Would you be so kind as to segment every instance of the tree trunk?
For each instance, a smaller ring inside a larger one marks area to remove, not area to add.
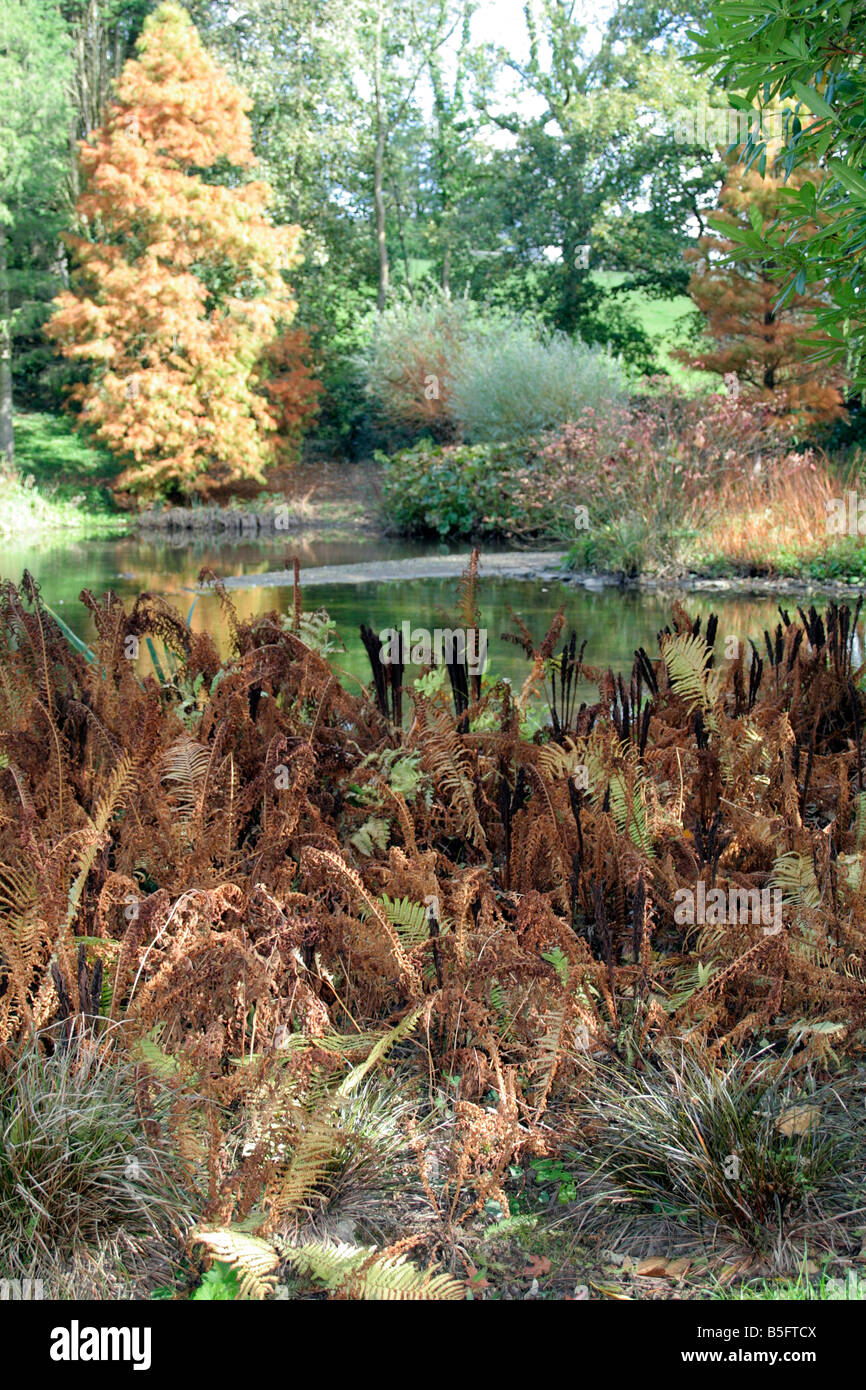
[[[7,270],[7,245],[5,235],[0,232],[0,469],[11,473],[14,463],[13,406],[12,391],[12,345],[10,297]]]
[[[442,290],[446,295],[450,294],[451,282],[451,247],[450,241],[445,244],[443,253],[441,283]]]
[[[381,85],[382,80],[381,67],[382,37],[382,3],[377,6],[377,20],[374,67],[374,78],[376,137],[374,164],[374,193],[378,266],[378,286],[377,307],[380,314],[385,310],[389,286],[389,265],[386,234],[386,221],[384,193],[385,138],[386,134]]]
[[[765,367],[763,378],[763,382],[764,388],[771,391],[775,390],[776,381],[775,372],[775,367],[772,363]],[[775,316],[771,309],[765,312],[764,321],[765,326],[769,328],[775,323]],[[771,335],[764,335],[768,345],[771,340]]]

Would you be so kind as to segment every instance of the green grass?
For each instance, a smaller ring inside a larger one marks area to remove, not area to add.
[[[691,370],[672,359],[670,352],[672,348],[685,345],[685,328],[688,318],[696,309],[689,296],[681,295],[671,299],[660,299],[639,290],[625,292],[617,297],[620,304],[627,309],[634,320],[644,331],[656,347],[660,363],[670,375],[675,385],[690,394],[720,387],[720,379],[713,374]],[[599,271],[593,273],[593,278],[607,289],[612,289],[628,278],[624,272]]]
[[[93,512],[114,513],[116,509],[110,487],[121,469],[121,465],[111,453],[90,442],[74,429],[69,416],[35,413],[17,414],[14,424],[16,469],[23,478],[32,475],[36,488],[44,494],[49,493],[56,502],[70,501],[83,495],[86,499],[86,510]]]
[[[92,445],[73,431],[69,418],[42,413],[16,415],[15,424],[15,471],[9,476],[0,476],[0,538],[12,538],[68,530],[83,532],[124,528],[127,522],[114,503],[111,484],[120,466],[110,454]]]
[[[709,1296],[715,1301],[857,1301],[866,1299],[866,1280],[858,1273],[849,1269],[842,1276],[829,1276],[827,1261],[819,1274],[815,1275],[804,1260],[803,1266],[795,1278],[776,1280],[761,1279],[745,1282],[734,1288],[716,1287]]]

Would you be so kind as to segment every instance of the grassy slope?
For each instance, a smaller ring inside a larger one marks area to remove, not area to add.
[[[675,384],[688,393],[719,386],[719,379],[711,374],[689,370],[670,356],[672,348],[685,345],[684,338],[687,321],[696,308],[688,296],[678,296],[673,299],[659,299],[641,291],[627,291],[619,299],[633,318],[657,347],[659,359],[665,370],[669,372]],[[625,272],[599,271],[593,277],[608,289],[622,283],[626,278]]]
[[[100,512],[114,512],[110,485],[119,471],[119,465],[112,454],[87,440],[74,430],[70,416],[35,413],[17,415],[15,421],[16,468],[22,476],[32,475],[36,487],[43,491],[50,490],[57,501],[66,501],[83,494],[89,511]]]
[[[120,519],[113,498],[110,485],[119,468],[110,454],[93,446],[73,431],[69,417],[40,413],[18,414],[15,419],[16,474],[9,478],[0,478],[0,536],[16,536],[65,529],[92,530],[118,524]]]

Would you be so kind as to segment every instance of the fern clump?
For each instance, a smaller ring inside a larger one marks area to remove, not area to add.
[[[465,1299],[465,1287],[451,1276],[432,1267],[419,1269],[400,1249],[380,1249],[312,1240],[294,1246],[279,1239],[270,1244],[230,1230],[195,1232],[195,1238],[229,1267],[237,1279],[238,1295],[243,1298],[268,1298],[275,1290],[275,1272],[281,1256],[287,1270],[308,1284],[338,1298],[383,1301],[451,1301]]]

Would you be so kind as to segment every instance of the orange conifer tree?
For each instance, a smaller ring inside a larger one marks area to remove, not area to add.
[[[734,374],[752,397],[770,404],[774,415],[786,428],[794,422],[802,428],[832,420],[843,413],[840,383],[826,364],[808,360],[822,340],[814,329],[814,312],[824,293],[821,285],[793,294],[781,308],[774,308],[781,288],[768,263],[752,258],[725,265],[722,258],[735,248],[735,240],[725,237],[722,227],[751,226],[752,209],[768,224],[783,214],[783,180],[733,163],[725,179],[714,220],[721,230],[703,237],[689,256],[695,265],[689,287],[690,296],[706,317],[706,329],[712,344],[695,353],[683,349],[673,355],[692,367],[725,375]],[[801,173],[790,178],[788,186],[799,186],[807,176]]]
[[[175,493],[208,493],[248,478],[263,482],[265,467],[296,443],[300,427],[315,410],[317,387],[300,353],[304,340],[290,326],[297,307],[283,273],[298,264],[299,227],[272,225],[266,214],[271,190],[262,181],[246,181],[254,162],[245,96],[206,53],[185,10],[165,3],[145,23],[136,58],[126,63],[104,124],[81,147],[83,190],[78,205],[81,234],[70,240],[76,265],[71,289],[59,296],[48,330],[67,357],[90,363],[89,381],[72,389],[86,423],[102,441],[128,461],[118,485],[144,497]]]

